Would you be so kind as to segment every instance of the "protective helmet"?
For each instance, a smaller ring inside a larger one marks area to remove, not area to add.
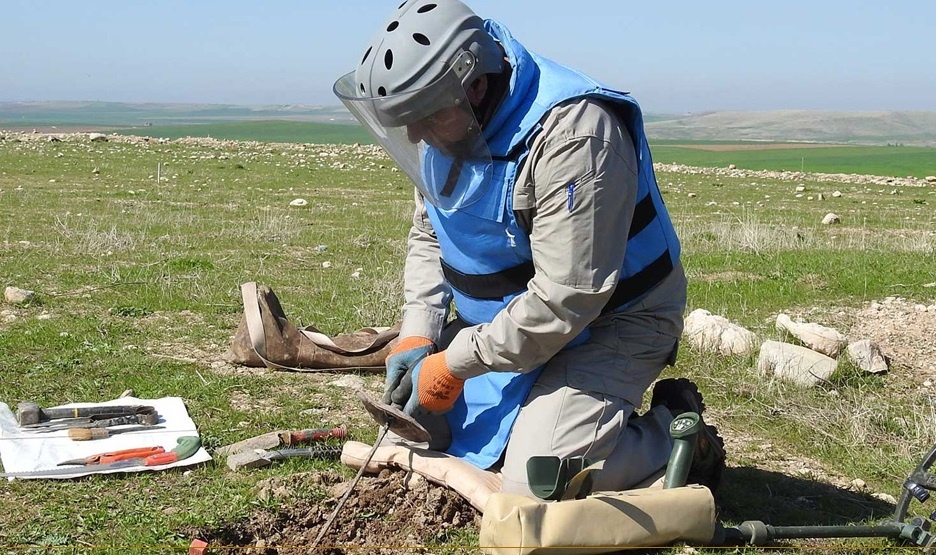
[[[483,74],[500,72],[503,68],[503,53],[492,36],[485,31],[483,21],[468,6],[457,0],[407,0],[398,7],[366,50],[354,75],[358,98],[382,98],[380,118],[385,126],[405,125],[461,100],[468,85]],[[456,79],[462,91],[452,91]]]

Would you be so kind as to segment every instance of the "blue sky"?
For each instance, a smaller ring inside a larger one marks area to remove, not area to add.
[[[933,33],[936,5],[932,0],[746,0],[651,0],[637,3],[626,0],[468,0],[468,4],[482,17],[500,20],[530,49],[581,70],[612,86],[631,91],[647,112],[695,112],[711,110],[936,110],[936,44]],[[401,0],[93,0],[1,0],[0,5],[0,101],[33,100],[73,100],[334,105],[331,86],[335,79],[355,66],[371,37]]]

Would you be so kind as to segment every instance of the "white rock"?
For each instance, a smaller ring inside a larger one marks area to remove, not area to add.
[[[820,353],[804,347],[776,341],[765,341],[761,346],[756,368],[760,374],[767,376],[771,375],[803,386],[810,387],[829,378],[837,368],[837,361]]]
[[[896,498],[890,494],[884,493],[873,493],[871,497],[890,504],[896,504],[897,502]]]
[[[847,349],[847,353],[850,361],[858,368],[866,372],[878,374],[888,371],[888,364],[886,359],[881,352],[879,346],[870,340],[866,339],[849,343]]]
[[[289,203],[290,206],[300,207],[308,205],[308,201],[306,199],[300,198],[296,198]]]
[[[936,176],[926,176],[924,180],[930,183],[936,183]]]
[[[833,358],[838,357],[847,345],[847,338],[835,329],[812,323],[795,322],[787,315],[782,313],[777,316],[775,326],[778,331],[785,332],[792,336],[805,346],[820,353]]]
[[[865,481],[859,478],[855,478],[857,479],[852,480],[850,484],[852,488],[857,491],[861,491],[865,489],[867,485]]]
[[[332,265],[332,263],[328,261],[326,261],[322,263],[322,267],[326,269],[331,267]]]
[[[837,224],[842,222],[839,216],[833,213],[829,213],[822,219],[822,224],[824,225]]]
[[[345,375],[328,383],[328,384],[337,387],[352,389],[363,389],[365,385],[363,378],[355,375]]]
[[[833,192],[832,195],[835,198],[839,198],[843,196],[843,194],[839,191],[837,190]]]
[[[796,187],[795,191],[799,193],[804,192],[805,192],[806,188],[805,186],[801,185],[800,185]]]
[[[36,292],[9,286],[5,288],[4,297],[7,302],[13,304],[18,304],[27,302],[34,298]]]
[[[88,137],[90,141],[97,142],[105,142],[108,140],[106,135],[101,133],[89,133]]]
[[[757,339],[754,333],[731,322],[722,316],[712,315],[709,311],[702,309],[696,309],[685,318],[683,335],[695,349],[705,352],[713,352],[724,355],[745,355],[755,352]]]

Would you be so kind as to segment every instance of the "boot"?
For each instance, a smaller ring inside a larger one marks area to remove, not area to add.
[[[688,476],[687,482],[704,485],[714,492],[719,485],[725,465],[726,454],[723,440],[714,426],[707,425],[702,418],[705,405],[696,384],[685,378],[671,378],[658,381],[654,386],[650,406],[664,405],[675,417],[686,412],[694,412],[699,415],[702,426]]]

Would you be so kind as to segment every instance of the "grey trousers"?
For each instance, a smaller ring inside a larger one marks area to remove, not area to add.
[[[621,491],[631,488],[661,471],[667,464],[673,445],[668,429],[673,417],[667,409],[659,407],[638,416],[634,414],[641,403],[643,394],[668,364],[673,362],[683,324],[682,318],[686,300],[686,278],[680,265],[640,302],[624,311],[602,317],[591,326],[591,339],[583,345],[562,351],[547,363],[519,412],[499,468],[503,478],[502,491],[533,496],[528,484],[526,465],[531,456],[583,457],[605,461],[604,468],[593,477],[593,490]],[[445,450],[450,437],[445,419],[440,415],[425,415],[418,418],[433,436],[429,449]],[[454,336],[458,329],[450,329],[446,335]]]

